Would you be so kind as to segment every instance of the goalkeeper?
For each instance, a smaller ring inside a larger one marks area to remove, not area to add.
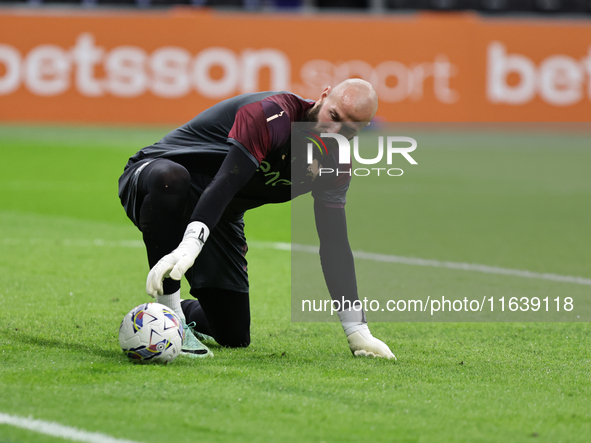
[[[146,285],[147,293],[177,313],[183,322],[185,337],[182,352],[193,357],[211,356],[211,352],[201,341],[209,336],[224,347],[244,347],[250,344],[250,320],[249,293],[243,216],[245,211],[269,203],[285,202],[298,195],[312,191],[322,268],[330,295],[337,300],[358,301],[353,258],[348,241],[344,205],[351,175],[318,177],[318,166],[337,168],[337,152],[333,151],[311,165],[302,162],[307,157],[291,145],[291,122],[311,122],[316,132],[340,133],[349,139],[376,114],[378,97],[369,82],[351,78],[333,88],[327,87],[315,103],[288,92],[265,92],[240,95],[221,102],[206,110],[156,143],[141,150],[130,158],[119,181],[119,195],[127,215],[142,233],[150,268]],[[353,355],[395,358],[386,344],[370,335],[364,312],[352,309],[338,313]],[[181,300],[180,285],[184,274],[190,284],[190,293],[197,300]],[[299,177],[292,177],[292,171],[303,171]]]

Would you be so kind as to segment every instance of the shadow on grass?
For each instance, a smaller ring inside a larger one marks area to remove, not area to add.
[[[58,338],[44,337],[18,330],[13,330],[5,328],[0,328],[0,336],[8,341],[1,344],[11,344],[11,342],[17,342],[21,344],[48,349],[49,348],[88,354],[99,357],[103,357],[109,359],[120,359],[123,353],[118,349],[106,349],[98,346],[66,341]]]

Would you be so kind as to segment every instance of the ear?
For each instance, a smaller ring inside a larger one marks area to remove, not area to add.
[[[325,98],[330,94],[332,90],[331,86],[327,86],[323,91],[321,94],[319,99],[318,102],[322,103]]]

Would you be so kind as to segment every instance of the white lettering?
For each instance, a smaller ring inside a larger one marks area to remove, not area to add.
[[[412,77],[408,75],[408,68],[403,64],[396,61],[387,61],[379,64],[375,69],[376,77],[375,89],[378,94],[379,98],[387,102],[391,102],[395,103],[404,100],[408,95],[413,86],[412,83]],[[388,80],[391,76],[396,79],[396,84],[393,86],[388,86]]]
[[[246,49],[242,55],[242,91],[243,93],[260,91],[259,84],[260,70],[264,67],[269,67],[271,75],[271,84],[270,86],[272,90],[284,90],[289,89],[290,85],[291,65],[287,56],[281,51],[274,49],[266,49],[256,50]]]
[[[307,95],[314,95],[323,90],[326,85],[336,85],[347,78],[356,77],[362,78],[373,84],[381,101],[392,103],[397,103],[409,98],[413,101],[417,101],[423,98],[425,82],[429,77],[433,77],[434,86],[433,91],[435,98],[442,103],[456,103],[459,99],[459,93],[452,89],[450,83],[453,76],[457,75],[459,69],[443,54],[438,54],[433,62],[425,62],[408,66],[399,61],[388,60],[380,63],[373,67],[367,62],[360,60],[352,60],[335,65],[325,60],[312,60],[303,64],[300,71],[300,75],[304,84],[302,94]]]
[[[587,72],[588,78],[590,78],[591,79],[591,47],[589,47],[587,57],[586,57],[582,59],[582,63],[584,68]],[[591,98],[591,80],[588,83],[588,88],[587,93],[589,98]]]
[[[371,79],[370,83],[375,84],[375,78],[371,78],[375,76],[373,68],[369,63],[361,60],[352,60],[340,64],[334,67],[334,85],[350,78],[357,78]]]
[[[371,171],[369,169],[363,168],[356,168],[354,171],[355,176],[366,176],[370,175]],[[358,171],[363,171],[364,173],[359,172],[359,174]]]
[[[66,91],[70,87],[69,75],[71,64],[69,54],[63,49],[54,45],[40,45],[30,51],[25,61],[25,83],[29,90],[36,94],[44,96],[49,96],[58,95]]]
[[[558,55],[547,58],[543,61],[540,66],[539,82],[540,94],[546,101],[554,105],[561,106],[565,106],[574,104],[580,101],[583,97],[582,87],[583,77],[583,67],[579,65],[576,60],[567,56]]]
[[[332,133],[320,133],[321,137],[329,137],[333,138],[338,141],[339,157],[339,164],[347,164],[351,163],[350,148],[349,142],[346,137],[340,134],[336,133]]]
[[[531,100],[535,96],[536,76],[536,69],[534,63],[528,58],[520,54],[507,55],[506,49],[502,43],[498,42],[493,42],[488,46],[487,92],[490,101],[494,103],[504,103],[517,105],[525,103]],[[519,75],[520,80],[518,84],[511,86],[507,83],[507,78],[511,72]]]
[[[205,50],[198,54],[194,61],[193,70],[193,80],[194,86],[201,95],[210,98],[218,98],[231,95],[235,90],[237,86],[239,77],[239,69],[237,57],[234,52],[228,49],[219,47],[214,47]],[[220,66],[223,72],[222,76],[218,79],[211,78],[211,69],[215,66]]]
[[[176,47],[162,47],[153,52],[148,63],[153,74],[153,80],[150,86],[151,91],[156,95],[167,98],[181,97],[190,92],[190,80],[188,70],[191,59],[191,55],[187,50]]]
[[[253,92],[265,87],[267,77],[272,90],[294,90],[305,96],[315,96],[328,85],[334,85],[347,78],[354,77],[364,78],[373,84],[381,101],[395,104],[404,100],[421,101],[427,93],[426,82],[433,80],[432,97],[439,103],[450,104],[457,103],[461,97],[452,85],[454,77],[458,75],[458,67],[443,53],[437,54],[433,60],[407,64],[393,60],[386,60],[373,65],[363,60],[340,61],[334,64],[326,60],[311,60],[303,64],[300,73],[303,85],[291,85],[291,62],[285,52],[274,48],[248,49],[238,52],[222,47],[208,47],[194,56],[184,48],[170,46],[157,48],[150,54],[137,46],[117,46],[108,51],[97,43],[94,34],[85,32],[78,35],[72,47],[66,49],[46,44],[33,47],[27,54],[23,54],[16,48],[7,44],[0,44],[0,95],[12,94],[23,84],[33,95],[54,96],[64,93],[73,85],[80,94],[87,97],[98,97],[109,94],[119,97],[135,97],[150,92],[158,97],[171,98],[183,97],[194,91],[207,98],[220,99],[241,92]],[[591,46],[580,60],[563,54],[551,54],[537,64],[528,56],[510,52],[504,42],[492,41],[487,47],[486,94],[492,104],[524,105],[537,97],[552,106],[571,106],[580,102],[587,96],[591,99]],[[364,165],[378,163],[384,156],[382,144],[374,159],[363,159],[356,144],[354,150],[355,160]],[[343,156],[350,156],[349,150],[340,149],[339,142],[339,163],[349,163]],[[326,132],[338,132],[337,121],[333,128],[325,128]]]
[[[387,153],[388,159],[387,164],[392,164],[392,154],[397,153],[403,155],[406,160],[410,163],[416,165],[417,163],[410,155],[409,153],[415,150],[417,146],[417,143],[415,139],[409,137],[387,136]],[[399,142],[410,143],[410,147],[394,147],[393,144]]]
[[[353,139],[354,150],[354,156],[355,160],[362,164],[375,164],[379,162],[383,156],[383,136],[379,136],[378,151],[378,155],[373,159],[367,160],[360,157],[359,152],[359,145],[358,138],[356,135]]]
[[[147,85],[147,76],[145,70],[146,54],[144,50],[140,48],[132,46],[120,46],[112,50],[107,56],[105,62],[105,67],[107,74],[106,86],[113,95],[123,97],[132,97],[141,95],[145,92]]]
[[[434,95],[440,102],[449,104],[457,102],[459,99],[459,94],[450,88],[450,78],[457,74],[458,70],[456,66],[450,63],[446,56],[441,54],[436,57],[434,64]]]
[[[411,66],[409,70],[412,80],[409,85],[408,90],[409,98],[413,101],[418,101],[423,98],[424,90],[424,83],[426,79],[433,76],[434,74],[433,64],[429,63],[422,63],[420,64]]]
[[[71,53],[73,61],[76,67],[75,80],[76,87],[81,94],[88,96],[99,96],[103,95],[103,90],[100,82],[94,77],[95,67],[102,59],[104,53],[104,49],[95,46],[94,41],[94,37],[88,33],[83,33],[77,38],[76,45],[72,48]]]
[[[399,168],[392,168],[387,170],[387,174],[390,176],[398,177],[403,175],[403,170]],[[391,171],[399,171],[399,174],[391,174]]]
[[[20,82],[20,70],[21,56],[17,49],[10,45],[0,44],[0,65],[3,65],[5,70],[4,75],[0,79],[0,95],[6,95],[11,93],[18,89]]]
[[[333,82],[334,76],[334,66],[331,62],[324,60],[310,60],[303,64],[300,70],[300,76],[306,87],[304,94],[315,94],[319,91],[321,91],[328,85],[338,84]]]

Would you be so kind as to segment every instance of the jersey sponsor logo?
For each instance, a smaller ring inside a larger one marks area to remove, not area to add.
[[[290,180],[280,178],[282,172],[276,171],[271,171],[271,166],[269,162],[263,161],[260,165],[258,170],[262,172],[268,179],[264,184],[268,186],[285,185],[289,186],[292,184]]]

